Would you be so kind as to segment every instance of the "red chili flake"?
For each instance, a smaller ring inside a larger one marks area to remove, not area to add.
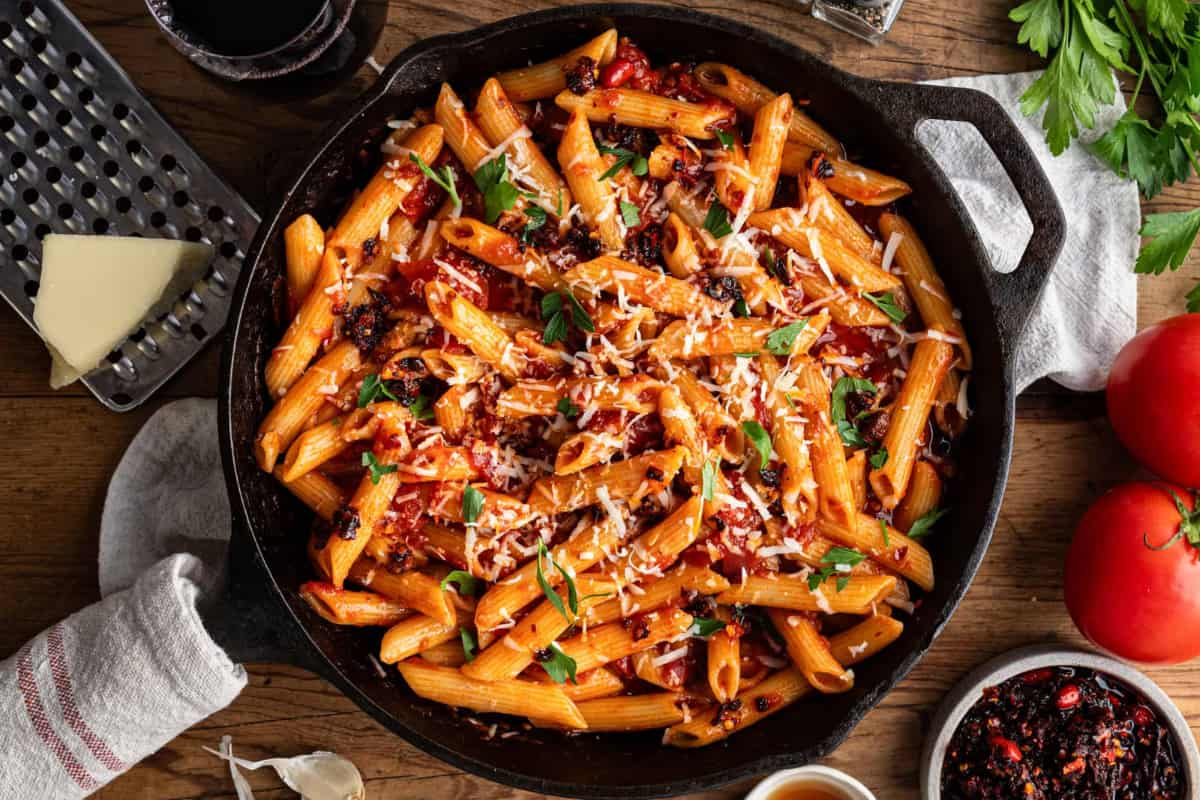
[[[993,735],[989,740],[992,746],[1002,756],[1012,761],[1017,762],[1022,761],[1022,754],[1020,749],[1014,741],[998,735]]]
[[[1056,706],[1061,710],[1067,710],[1077,706],[1081,698],[1081,693],[1079,687],[1074,684],[1067,684],[1059,689],[1055,699]]]

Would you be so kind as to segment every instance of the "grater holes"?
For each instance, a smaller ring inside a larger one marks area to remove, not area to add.
[[[25,261],[29,254],[28,249],[24,244],[18,244],[13,246],[10,252],[11,257],[16,261]]]
[[[14,75],[18,74],[24,69],[25,63],[20,57],[15,57],[9,60],[8,65],[9,72]]]
[[[122,196],[117,198],[114,204],[115,207],[118,212],[124,214],[129,212],[132,207],[132,203],[129,197]]]
[[[0,41],[8,38],[13,32],[13,27],[8,21],[0,21]]]
[[[104,234],[108,231],[110,224],[106,218],[98,217],[92,222],[92,229],[95,234]]]
[[[30,47],[35,54],[40,54],[46,50],[47,45],[47,41],[44,37],[39,35],[33,38],[30,43]]]
[[[4,132],[6,133],[12,130],[15,126],[15,120],[10,115],[0,116],[0,132]]]
[[[96,195],[97,189],[96,185],[89,181],[82,183],[80,192],[81,196],[86,199],[91,199]]]
[[[123,354],[120,349],[115,349],[106,356],[106,360],[111,364],[117,364],[123,358]]]
[[[95,92],[89,87],[85,87],[78,92],[77,97],[80,103],[84,105],[90,104],[95,99]]]
[[[177,165],[176,158],[170,154],[164,154],[160,160],[160,167],[167,172],[174,170]]]
[[[126,142],[126,151],[131,156],[136,156],[140,154],[142,150],[140,141],[136,139],[131,139]]]
[[[61,82],[60,78],[55,73],[47,73],[43,78],[43,83],[47,90],[54,92],[59,86]]]
[[[139,180],[137,185],[140,191],[144,193],[149,192],[155,187],[154,179],[147,175],[143,175]]]
[[[219,206],[212,206],[208,209],[207,216],[211,222],[221,222],[225,217],[225,211]]]
[[[155,228],[160,228],[166,224],[166,217],[164,213],[160,211],[154,211],[150,217],[150,225]]]
[[[24,285],[23,289],[27,297],[32,299],[37,296],[40,284],[35,280],[27,280]]]
[[[100,141],[107,135],[107,130],[103,125],[97,124],[90,127],[90,134],[93,140]]]
[[[194,226],[189,226],[185,232],[185,240],[192,242],[199,242],[202,237],[202,231],[198,228]]]
[[[37,203],[39,198],[39,193],[35,188],[29,187],[24,190],[22,194],[22,200],[28,205],[33,205]]]
[[[44,239],[51,231],[50,227],[44,223],[36,225],[34,232],[36,238],[40,241]]]
[[[227,241],[220,244],[219,251],[220,255],[228,259],[234,258],[237,254],[237,244]]]
[[[113,109],[113,117],[119,121],[123,120],[129,116],[130,110],[124,103],[117,103]]]
[[[25,110],[30,112],[37,108],[38,102],[36,98],[33,95],[27,94],[21,98],[21,107]]]
[[[187,192],[182,190],[174,192],[172,199],[175,206],[182,208],[188,206],[189,198]]]
[[[46,178],[49,183],[54,184],[58,182],[62,177],[61,169],[56,166],[52,166],[47,168],[45,175]]]
[[[33,141],[34,150],[39,150],[47,145],[50,141],[50,136],[45,130],[39,130],[34,134]]]
[[[83,57],[78,52],[72,51],[66,55],[66,63],[69,68],[73,70],[78,68],[83,62]]]
[[[64,108],[58,111],[55,116],[55,121],[62,127],[67,127],[71,123],[73,116],[69,110]]]
[[[79,162],[84,158],[85,152],[82,146],[78,145],[73,145],[68,150],[68,158],[73,162]]]
[[[34,14],[35,8],[34,3],[29,0],[23,0],[19,5],[19,12],[24,17],[28,17]]]
[[[22,168],[27,163],[27,157],[23,152],[17,151],[10,155],[10,162],[13,167],[18,170]]]
[[[102,169],[105,175],[110,178],[113,178],[117,176],[120,170],[119,166],[116,161],[108,160],[103,164]]]
[[[0,209],[0,224],[7,226],[12,224],[16,218],[15,212],[9,208]]]
[[[110,396],[110,400],[119,407],[123,407],[131,404],[133,400],[128,394],[122,393],[116,393]]]
[[[198,341],[203,341],[207,336],[207,332],[200,323],[193,323],[189,329],[193,337]]]
[[[57,206],[57,213],[60,218],[64,220],[68,220],[71,219],[75,212],[73,205],[64,201]]]

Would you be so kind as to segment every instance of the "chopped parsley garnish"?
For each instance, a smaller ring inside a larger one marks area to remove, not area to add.
[[[572,419],[580,414],[580,408],[573,403],[567,396],[559,399],[556,405],[556,410],[568,419]]]
[[[714,498],[714,490],[717,466],[710,460],[706,460],[703,465],[701,475],[702,497],[704,501],[712,502]]]
[[[832,390],[831,401],[831,415],[839,434],[846,445],[851,446],[867,446],[867,442],[852,422],[846,418],[846,396],[851,393],[864,393],[875,394],[879,389],[870,381],[865,379],[853,377],[842,377],[837,382]]]
[[[793,345],[798,335],[807,325],[807,320],[801,320],[778,329],[769,334],[766,341],[767,348],[773,355],[784,356],[790,355]]]
[[[721,620],[701,617],[695,617],[687,632],[693,637],[707,638],[724,629],[727,623]]]
[[[548,660],[540,662],[543,668],[552,680],[559,684],[564,683],[568,679],[574,684],[578,685],[576,673],[577,665],[574,659],[566,655],[556,642],[552,642],[547,648],[551,656]]]
[[[885,466],[888,461],[889,455],[887,448],[881,446],[879,450],[878,450],[869,457],[869,462],[872,468],[876,469],[880,469]]]
[[[456,587],[457,593],[461,596],[476,596],[481,588],[483,582],[464,570],[453,570],[443,578],[439,585],[442,590],[446,590],[452,584]]]
[[[773,250],[768,247],[763,247],[762,252],[763,259],[766,261],[768,272],[773,275],[782,283],[787,286],[792,286],[791,276],[786,265],[781,262],[777,259]]]
[[[461,208],[462,204],[457,190],[453,171],[448,164],[441,167],[440,172],[435,172],[417,153],[409,153],[410,160],[418,166],[422,173],[437,185],[447,192],[455,208]]]
[[[882,519],[878,519],[879,524],[885,548],[890,549],[890,539],[887,522]]]
[[[597,147],[600,153],[616,156],[616,160],[611,167],[602,174],[599,179],[603,180],[613,177],[623,168],[628,165],[635,176],[645,176],[648,172],[648,160],[637,153],[624,148],[612,147],[597,143]]]
[[[623,222],[626,226],[631,228],[640,225],[640,211],[637,205],[624,201],[619,201],[619,207]]]
[[[742,421],[741,427],[743,431],[755,447],[760,457],[760,470],[765,469],[769,461],[772,450],[771,438],[761,424],[753,420]]]
[[[750,316],[750,311],[746,302],[743,298],[738,298],[732,306],[732,311],[735,317],[746,318]]]
[[[754,358],[760,355],[759,351],[747,351],[745,352],[735,352],[733,355],[738,358]]]
[[[484,213],[485,221],[493,225],[502,213],[512,208],[521,193],[513,183],[509,180],[505,154],[501,154],[497,157],[479,167],[473,175],[474,182],[483,196],[485,208]]]
[[[422,421],[434,418],[433,404],[430,398],[424,394],[419,394],[408,407],[409,410],[415,420]]]
[[[464,522],[468,525],[474,525],[483,509],[485,500],[483,493],[468,484],[464,488],[462,500],[462,514]]]
[[[913,522],[907,534],[909,538],[916,540],[924,537],[930,534],[935,523],[948,513],[950,509],[935,509],[931,510]]]
[[[894,323],[900,323],[907,317],[907,313],[897,302],[893,293],[889,291],[878,296],[872,294],[864,291],[862,296],[878,308]]]
[[[837,573],[847,573],[855,566],[865,560],[866,556],[856,550],[843,547],[831,547],[821,559],[821,563],[828,565],[810,575],[808,579],[808,586],[811,591],[816,591],[825,580]],[[848,574],[841,574],[836,581],[836,591],[841,592],[849,582]]]
[[[572,577],[564,568],[556,563],[546,547],[544,541],[539,539],[536,558],[536,574],[539,585],[547,599],[569,624],[573,621],[573,616],[578,615],[578,598],[576,586]],[[562,599],[548,581],[543,570],[543,560],[559,572],[567,586],[568,596],[567,606],[564,606]],[[566,612],[569,606],[571,615]]]
[[[363,378],[359,393],[357,404],[358,408],[364,408],[371,403],[376,402],[381,396],[394,401],[398,400],[397,396],[393,393],[377,373],[372,373]]]
[[[566,341],[569,323],[573,323],[576,328],[587,333],[595,333],[594,323],[586,310],[570,292],[551,292],[543,297],[541,303],[542,318],[547,321],[543,336],[543,343],[549,346],[558,341]],[[564,293],[567,300],[565,308],[564,304]]]
[[[380,464],[373,453],[369,451],[362,452],[361,463],[362,466],[368,467],[370,476],[372,483],[377,485],[385,474],[395,473],[398,469],[397,465],[391,464]]]
[[[478,650],[476,639],[472,632],[465,627],[460,627],[459,631],[465,658],[468,663],[473,661]]]
[[[733,232],[729,220],[728,212],[720,202],[714,200],[707,213],[703,223],[703,228],[711,233],[715,238],[719,239]]]
[[[733,148],[734,138],[732,134],[725,131],[718,130],[715,132],[719,141],[726,150],[730,150]]]
[[[520,234],[520,241],[525,244],[529,243],[532,233],[545,225],[548,216],[545,210],[538,206],[531,206],[523,210],[524,214],[528,219]]]

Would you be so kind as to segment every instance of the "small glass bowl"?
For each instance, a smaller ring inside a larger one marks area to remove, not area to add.
[[[904,4],[904,0],[813,0],[811,10],[814,17],[874,44],[879,44],[887,34]]]

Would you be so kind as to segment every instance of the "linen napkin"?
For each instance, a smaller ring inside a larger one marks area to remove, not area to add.
[[[0,668],[0,798],[80,798],[234,699],[247,681],[242,667],[233,664],[205,630],[196,605],[217,595],[231,523],[218,450],[215,401],[183,400],[163,407],[134,439],[112,478],[101,522],[99,577],[104,599],[34,638]],[[1030,74],[951,79],[942,83],[978,88],[998,98],[1025,135],[1060,196],[1068,219],[1067,241],[1050,286],[1037,307],[1018,356],[1019,386],[1047,375],[1071,388],[1098,389],[1117,350],[1134,332],[1136,289],[1130,269],[1136,253],[1139,212],[1135,186],[1118,179],[1079,146],[1051,159],[1036,122],[1022,118],[1016,100],[1035,76]],[[973,127],[932,120],[923,127],[921,136],[961,194],[999,269],[1013,269],[1032,227],[1002,169]],[[1124,109],[1122,103],[1104,111],[1104,120],[1114,121]]]

